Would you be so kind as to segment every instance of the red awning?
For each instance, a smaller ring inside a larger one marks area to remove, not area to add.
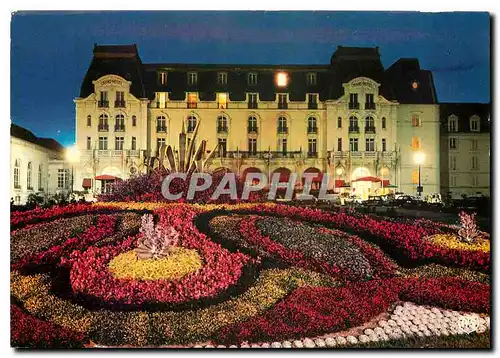
[[[338,187],[342,187],[345,183],[345,181],[343,180],[335,180],[335,187],[340,188]]]
[[[83,180],[82,187],[86,189],[88,189],[92,187],[92,180],[89,178],[84,178]]]
[[[383,187],[387,187],[390,186],[390,180],[382,180],[382,185]]]
[[[368,177],[363,177],[353,180],[353,182],[364,181],[375,182],[379,182],[382,180],[376,177],[370,176],[366,176]]]
[[[100,175],[95,177],[96,180],[109,180],[107,181],[116,180],[121,180],[120,178],[110,175]]]

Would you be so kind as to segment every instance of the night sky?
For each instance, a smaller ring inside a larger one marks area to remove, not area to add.
[[[39,136],[55,138],[65,146],[74,142],[74,99],[78,96],[81,83],[91,60],[94,43],[103,44],[137,44],[143,63],[173,62],[202,63],[299,64],[327,64],[337,45],[352,46],[379,46],[383,64],[386,68],[402,57],[418,57],[422,68],[433,71],[439,102],[490,102],[490,19],[487,13],[291,12],[94,12],[18,13],[12,17],[11,32],[11,114],[13,122],[29,129]]]

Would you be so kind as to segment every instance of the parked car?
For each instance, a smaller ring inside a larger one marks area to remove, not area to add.
[[[380,196],[370,196],[368,199],[368,200],[363,201],[362,204],[368,206],[381,206],[386,204],[386,201]]]

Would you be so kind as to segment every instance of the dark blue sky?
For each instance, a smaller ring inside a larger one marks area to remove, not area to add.
[[[488,13],[327,12],[89,12],[16,13],[12,18],[11,31],[11,114],[13,122],[32,130],[38,136],[52,137],[66,145],[74,142],[74,98],[78,96],[80,84],[92,58],[93,44],[137,44],[142,62],[247,63],[324,64],[328,62],[337,45],[354,46],[379,46],[383,64],[387,67],[401,57],[418,57],[422,68],[433,70],[439,102],[490,102],[490,21]]]

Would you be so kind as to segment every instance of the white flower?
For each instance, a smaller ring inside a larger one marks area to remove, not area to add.
[[[296,341],[293,341],[293,347],[298,348],[303,348],[303,345],[302,341],[298,340],[294,340]]]
[[[317,345],[315,346],[321,347],[325,347],[326,345],[325,340],[321,339],[317,338],[319,339],[315,339],[314,342]]]
[[[223,345],[219,345],[215,348],[225,348],[227,347]]]
[[[358,336],[358,338],[361,343],[366,343],[370,341],[369,337],[366,335],[362,335]]]
[[[263,348],[270,348],[270,344],[268,343],[264,343],[260,346]]]
[[[282,343],[282,347],[285,348],[292,348],[292,343],[289,341],[285,341],[283,342]]]
[[[392,320],[390,320],[387,322],[389,326],[394,327],[398,326],[398,325],[395,321],[391,319]]]
[[[379,340],[379,336],[378,336],[375,334],[370,334],[369,337],[370,341],[374,342],[378,342]]]
[[[374,331],[372,329],[368,328],[364,330],[364,332],[367,336],[368,335],[374,334]]]
[[[346,338],[342,337],[343,336],[339,336],[335,338],[337,339],[336,340],[339,345],[345,345],[347,342]]]
[[[333,347],[337,345],[337,341],[333,338],[331,337],[329,337],[325,339],[325,342],[328,347]]]
[[[387,321],[383,320],[382,320],[378,322],[379,326],[382,327],[388,326],[388,325]]]
[[[283,345],[279,342],[274,342],[271,344],[271,348],[281,348],[282,346]]]
[[[380,336],[380,335],[385,334],[384,330],[380,327],[376,327],[374,330],[374,334],[375,333]]]
[[[250,345],[246,343],[244,343],[239,347],[244,348],[250,348]]]
[[[215,346],[209,344],[204,347],[205,348],[215,348]]]
[[[260,348],[262,347],[258,344],[254,343],[255,344],[251,344],[251,348]]]
[[[346,339],[348,343],[353,344],[359,343],[358,342],[357,338],[351,335],[348,335]]]
[[[304,346],[307,348],[314,348],[315,346],[315,345],[314,341],[308,338],[305,338],[303,341]]]
[[[234,345],[230,345],[229,348],[238,348],[238,346]]]

